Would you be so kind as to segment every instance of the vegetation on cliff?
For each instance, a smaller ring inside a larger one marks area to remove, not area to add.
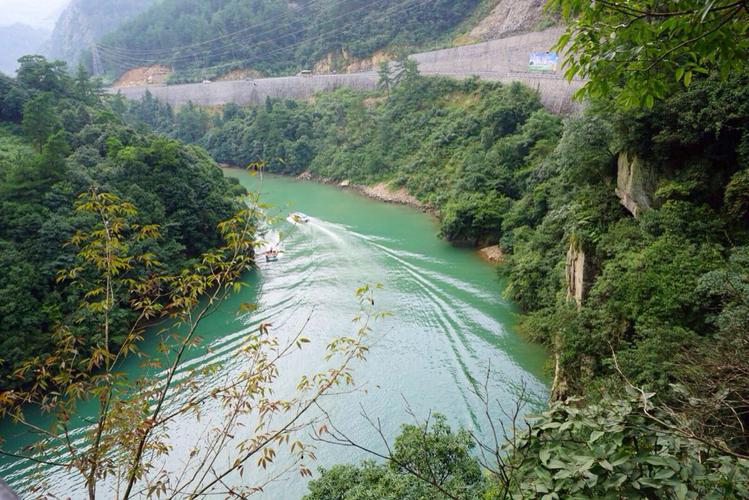
[[[569,78],[577,76],[588,80],[579,93],[594,98],[614,99],[620,105],[626,107],[644,106],[651,107],[658,100],[681,88],[688,87],[694,77],[715,73],[724,78],[745,68],[749,50],[749,8],[744,0],[685,0],[664,3],[659,0],[630,0],[625,4],[607,1],[591,2],[576,0],[549,0],[547,4],[549,8],[560,13],[568,26],[566,33],[559,39],[558,48],[565,53],[565,75]]]
[[[495,441],[482,442],[465,430],[453,432],[439,414],[421,425],[404,425],[400,435],[383,451],[363,448],[385,462],[364,461],[360,464],[337,465],[321,471],[321,476],[311,482],[305,500],[364,500],[373,498],[391,500],[431,498],[456,500],[524,498],[557,499],[645,498],[702,499],[749,498],[749,461],[722,454],[681,432],[679,426],[651,402],[652,395],[632,390],[626,397],[609,397],[581,406],[578,401],[553,403],[539,415],[524,422],[519,421],[520,407],[512,426],[496,428]],[[358,447],[336,428],[319,437],[325,442]]]

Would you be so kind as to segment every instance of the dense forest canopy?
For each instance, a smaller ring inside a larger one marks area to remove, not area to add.
[[[16,79],[0,76],[0,298],[3,322],[0,326],[0,389],[24,382],[11,374],[21,361],[43,354],[51,349],[56,325],[76,310],[83,291],[56,280],[58,272],[73,261],[75,250],[67,244],[75,232],[90,223],[90,219],[74,210],[74,202],[79,194],[92,188],[113,193],[139,207],[142,224],[160,224],[164,228],[160,239],[147,249],[170,269],[177,269],[221,240],[216,228],[217,223],[231,215],[237,206],[230,196],[235,191],[204,151],[152,133],[137,132],[117,118],[84,71],[74,78],[68,75],[64,63],[51,63],[40,57],[24,57]],[[123,326],[131,319],[127,303],[118,305],[116,315]],[[84,322],[76,326],[85,339],[88,325]]]
[[[221,74],[236,68],[245,68],[272,74],[308,68],[330,54],[341,56],[343,51],[348,57],[363,58],[380,49],[401,45],[412,46],[434,41],[467,17],[478,4],[480,0],[407,0],[304,0],[297,2],[269,0],[165,0],[102,39],[98,45],[100,55],[108,70],[118,73],[128,68],[158,63],[170,66],[185,78],[194,79]]]

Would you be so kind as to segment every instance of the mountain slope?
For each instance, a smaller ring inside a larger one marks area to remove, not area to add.
[[[468,36],[470,40],[483,41],[501,38],[523,32],[534,31],[542,27],[541,24],[547,20],[544,11],[545,0],[499,0],[489,14],[480,21],[471,31]]]
[[[304,0],[297,2],[280,2],[276,0],[217,0],[210,2],[199,0],[165,0],[102,39],[100,45],[101,56],[108,70],[119,73],[129,68],[159,63],[170,65],[177,71],[188,75],[196,70],[210,68],[212,72],[200,73],[209,76],[221,74],[235,68],[251,68],[268,73],[288,72],[310,67],[330,54],[345,54],[344,59],[365,57],[384,47],[406,46],[410,47],[436,40],[457,25],[473,12],[481,0]]]
[[[63,60],[71,64],[76,64],[82,51],[90,48],[93,41],[116,28],[126,21],[141,13],[158,0],[72,0],[58,20],[52,34],[49,53],[54,58]]]

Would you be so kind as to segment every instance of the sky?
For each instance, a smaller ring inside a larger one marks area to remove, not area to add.
[[[0,0],[0,26],[4,26],[19,23],[27,24],[36,27],[51,30],[54,26],[55,22],[61,11],[70,0]]]

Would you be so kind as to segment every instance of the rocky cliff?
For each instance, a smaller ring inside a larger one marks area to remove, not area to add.
[[[566,261],[566,271],[567,297],[568,301],[574,301],[578,307],[582,306],[590,285],[590,264],[585,253],[579,244],[573,241],[568,250]]]
[[[64,60],[72,65],[77,64],[82,51],[91,47],[93,41],[116,28],[128,20],[143,12],[159,0],[71,0],[70,4],[65,9],[58,20],[53,31],[48,52],[51,57]]]
[[[468,35],[469,39],[476,41],[484,41],[496,39],[516,34],[540,30],[552,23],[544,11],[545,0],[499,0],[493,10],[473,28]]]
[[[657,181],[654,168],[634,154],[623,152],[619,155],[616,193],[625,208],[636,217],[653,206],[655,188]]]

